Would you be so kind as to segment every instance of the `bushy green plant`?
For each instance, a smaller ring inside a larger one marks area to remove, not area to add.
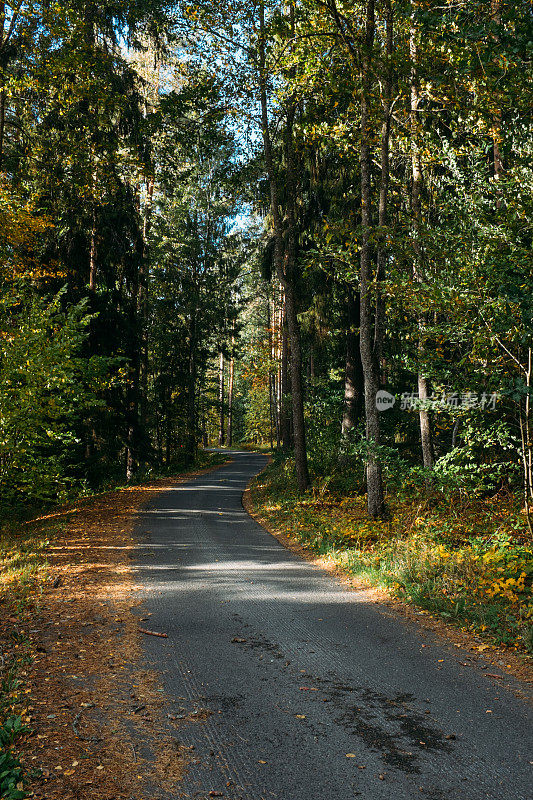
[[[338,388],[330,385],[328,381],[315,383],[306,405],[307,439],[309,462],[312,473],[319,476],[330,475],[338,470],[340,430],[340,420],[342,404],[342,398]]]
[[[97,391],[105,380],[109,361],[99,357],[83,358],[80,354],[90,319],[84,301],[63,311],[62,291],[50,300],[38,298],[33,293],[12,291],[1,296],[0,305],[0,492],[5,507],[15,507],[32,503],[66,498],[73,485],[73,478],[69,474],[69,462],[72,449],[77,444],[76,433],[82,415],[102,402],[97,399]]]
[[[494,491],[505,480],[518,480],[520,472],[519,459],[519,444],[511,432],[508,423],[502,420],[492,421],[488,424],[482,425],[479,420],[471,418],[464,421],[459,444],[438,460],[435,466],[435,475],[439,483],[444,486],[477,493]]]
[[[23,800],[27,795],[24,790],[23,777],[23,770],[19,759],[9,748],[0,753],[0,797],[4,800]]]

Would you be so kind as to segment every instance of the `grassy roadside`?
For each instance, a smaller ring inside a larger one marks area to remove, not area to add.
[[[385,521],[371,521],[366,513],[366,498],[360,495],[336,493],[323,488],[312,490],[302,497],[297,494],[292,476],[292,464],[286,461],[271,464],[250,486],[250,500],[254,511],[272,526],[346,574],[386,590],[395,597],[428,611],[489,642],[524,653],[533,653],[533,610],[531,586],[533,577],[533,550],[521,532],[524,527],[519,508],[509,495],[470,500],[433,493],[388,498],[390,517]]]
[[[11,521],[0,532],[0,797],[4,800],[16,800],[26,797],[25,786],[26,778],[20,758],[19,745],[30,731],[28,711],[28,695],[25,681],[26,671],[33,658],[33,650],[29,634],[32,618],[39,614],[39,598],[47,575],[46,546],[62,527],[56,523],[40,524],[15,523]]]
[[[37,772],[29,768],[24,753],[28,745],[45,738],[43,730],[36,737],[34,728],[43,725],[39,713],[47,702],[46,686],[42,687],[43,696],[36,699],[31,682],[32,668],[51,657],[52,652],[38,637],[45,629],[61,631],[63,624],[66,629],[55,643],[54,651],[60,643],[66,660],[66,640],[79,604],[82,586],[95,572],[107,586],[111,571],[121,581],[120,573],[126,568],[122,563],[107,566],[107,571],[99,565],[81,569],[85,558],[91,558],[91,542],[97,545],[91,561],[99,562],[102,542],[96,541],[101,527],[114,525],[116,533],[110,533],[104,547],[112,552],[116,537],[121,537],[133,518],[135,507],[146,500],[151,488],[164,487],[166,479],[152,474],[143,486],[125,488],[83,499],[77,503],[50,509],[38,519],[5,522],[0,529],[0,799],[5,800],[20,800],[28,796],[28,788]],[[197,462],[191,469],[180,472],[180,480],[188,474],[210,469],[228,460],[227,454],[201,452]],[[92,589],[85,601],[87,608],[100,602]],[[56,717],[55,698],[49,697],[50,720]],[[122,561],[127,562],[127,541],[115,552],[123,551]],[[71,603],[68,620],[63,621],[65,602]],[[83,663],[77,654],[74,671],[79,672]],[[60,610],[51,623],[51,608]],[[99,516],[108,505],[109,511],[105,518]],[[40,756],[34,756],[35,761],[39,767]],[[117,514],[117,503],[124,508]]]

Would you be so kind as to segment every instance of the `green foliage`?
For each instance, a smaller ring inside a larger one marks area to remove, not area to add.
[[[334,472],[338,469],[339,447],[339,421],[342,404],[342,397],[337,384],[326,380],[314,383],[306,403],[306,414],[308,437],[307,442],[308,446],[310,467],[316,474],[325,475]]]
[[[464,422],[460,435],[460,445],[453,448],[435,463],[435,477],[439,483],[452,489],[457,488],[464,492],[492,492],[506,483],[517,484],[520,473],[520,464],[519,443],[510,431],[509,424],[504,420],[493,421],[486,424],[483,420],[470,418]]]
[[[20,701],[20,690],[22,685],[16,674],[22,662],[20,658],[9,664],[4,661],[2,665],[3,674],[0,683],[0,798],[7,800],[20,800],[28,796],[25,790],[26,778],[25,771],[15,748],[17,741],[31,731],[23,722],[20,714],[14,713],[17,705]]]
[[[4,800],[22,800],[28,795],[24,789],[24,772],[20,761],[18,757],[14,755],[11,749],[4,749],[0,754],[0,797]]]
[[[11,716],[5,719],[0,730],[0,745],[5,748],[9,748],[22,735],[29,732],[30,729],[22,722],[22,718],[18,715],[14,716]]]
[[[99,357],[82,358],[81,351],[86,338],[90,316],[86,314],[86,302],[62,309],[63,291],[51,300],[39,299],[28,293],[13,292],[4,294],[0,306],[0,328],[2,332],[0,347],[0,489],[4,509],[64,498],[75,488],[76,481],[70,468],[73,448],[77,445],[76,431],[82,417],[101,403],[95,392],[96,386],[106,379],[108,361]]]

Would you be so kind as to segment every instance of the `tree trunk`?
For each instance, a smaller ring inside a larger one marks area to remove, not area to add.
[[[197,426],[196,421],[196,375],[197,371],[196,356],[196,322],[194,314],[190,320],[189,359],[187,396],[187,427],[186,450],[186,460],[188,465],[193,464],[196,458],[196,430]]]
[[[95,291],[96,285],[97,263],[97,237],[96,214],[94,200],[91,214],[92,218],[91,224],[89,258],[89,287],[91,291]]]
[[[283,291],[282,300],[281,360],[280,369],[280,392],[281,396],[280,407],[280,431],[282,444],[284,449],[288,450],[292,448],[291,431],[291,426],[290,422],[292,414],[288,408],[291,392],[289,370],[289,353],[288,334],[286,314],[286,309],[285,294]],[[290,403],[292,407],[292,399]]]
[[[281,388],[281,348],[282,326],[282,306],[280,301],[279,307],[276,311],[276,334],[274,346],[275,380],[274,386],[275,402],[276,436],[276,446],[278,450],[281,448],[281,408],[282,401]]]
[[[166,440],[165,455],[165,462],[167,467],[170,466],[172,455],[172,409],[171,392],[170,387],[164,391],[164,396],[166,400],[165,427]]]
[[[270,449],[273,450],[274,422],[275,407],[274,396],[274,387],[272,369],[273,345],[274,336],[273,335],[274,313],[271,313],[270,298],[267,291],[266,303],[267,301],[267,321],[268,343],[268,390],[269,412],[269,439]]]
[[[299,491],[304,492],[309,487],[309,478],[305,434],[305,426],[303,400],[303,392],[301,368],[301,358],[300,337],[295,298],[291,284],[288,283],[285,288],[286,294],[288,327],[289,327],[291,382],[291,391],[293,410],[293,428],[296,476]]]
[[[285,129],[286,193],[288,197],[285,224],[280,217],[279,196],[276,175],[274,168],[269,128],[265,54],[265,19],[264,0],[260,1],[259,8],[260,31],[259,42],[259,73],[261,118],[265,160],[270,187],[271,211],[273,219],[275,242],[274,260],[277,274],[285,293],[287,321],[291,354],[291,378],[293,417],[295,466],[298,489],[302,492],[308,488],[309,484],[303,403],[302,370],[300,336],[297,314],[294,281],[294,271],[296,264],[296,230],[294,214],[295,189],[294,150],[292,135],[292,128],[295,108],[293,104],[288,109]]]
[[[139,314],[138,306],[140,287],[140,269],[143,259],[143,241],[140,232],[136,244],[136,254],[137,258],[134,264],[131,295],[129,302],[129,311],[131,336],[129,358],[129,377],[126,398],[128,426],[127,431],[126,454],[126,475],[128,482],[132,479],[139,465],[140,440],[139,417],[141,354],[142,323]]]
[[[6,101],[5,86],[5,71],[6,65],[3,57],[0,63],[0,153],[0,171],[3,167],[5,118]],[[6,35],[5,25],[6,21],[6,6],[5,2],[0,2],[0,48],[2,51],[6,43],[5,39]]]
[[[146,182],[146,199],[143,211],[143,255],[140,268],[139,283],[138,313],[141,327],[140,356],[140,402],[139,415],[141,428],[144,429],[146,422],[146,409],[148,393],[148,375],[149,371],[148,356],[148,315],[149,247],[148,242],[152,221],[154,184],[154,180],[151,176]]]
[[[346,339],[345,383],[344,390],[344,401],[341,432],[343,437],[354,428],[361,417],[363,404],[364,381],[359,344],[359,330],[360,319],[359,296],[350,291],[348,299],[348,327]]]
[[[272,412],[272,427],[273,433],[271,438],[273,447],[274,435],[278,448],[280,443],[279,397],[278,379],[279,369],[279,336],[278,325],[279,317],[276,307],[276,287],[273,287],[272,296],[272,305],[271,322],[269,328],[269,341],[270,361],[269,376],[270,400]]]
[[[289,329],[293,425],[295,467],[298,489],[302,492],[308,488],[309,483],[304,412],[304,400],[302,376],[302,363],[300,330],[297,315],[297,308],[295,284],[296,256],[296,240],[297,234],[295,216],[295,172],[292,130],[294,115],[294,107],[287,114],[285,137],[286,187],[287,199],[286,203],[285,246],[284,262],[279,277],[285,281],[284,287],[286,296],[288,331]]]
[[[525,384],[526,392],[524,413],[522,413],[522,404],[520,401],[519,412],[519,417],[521,437],[521,445],[523,470],[524,500],[524,510],[526,517],[530,536],[533,536],[533,528],[531,516],[531,510],[533,499],[533,445],[531,439],[531,425],[530,420],[531,408],[531,389],[533,370],[532,348],[529,346],[528,351],[527,367],[525,370]]]
[[[91,225],[89,245],[89,289],[94,292],[96,288],[97,266],[97,224],[96,201],[97,183],[98,177],[96,163],[96,157],[91,148],[91,159],[93,163],[93,168],[91,174]]]
[[[372,255],[371,171],[372,155],[370,150],[373,133],[370,120],[370,106],[372,90],[372,53],[375,31],[375,19],[374,0],[368,0],[366,7],[365,39],[362,57],[361,126],[360,164],[361,168],[361,215],[362,229],[360,259],[360,349],[364,377],[365,399],[366,437],[369,448],[366,471],[368,512],[374,518],[382,516],[385,510],[381,463],[376,450],[380,443],[380,421],[376,401],[376,395],[380,385],[380,371],[375,349],[374,335],[375,329],[373,310],[372,286],[373,280]]]
[[[420,238],[421,234],[421,194],[423,178],[420,154],[418,112],[420,99],[419,95],[417,27],[415,21],[415,13],[413,9],[411,18],[410,37],[411,83],[410,121],[411,137],[412,190],[411,195],[413,234],[413,248],[414,254],[413,275],[416,282],[422,282],[422,264],[423,256]],[[431,424],[427,403],[429,395],[427,378],[423,373],[420,363],[418,375],[419,419],[423,464],[426,469],[432,469],[434,465]],[[422,362],[424,355],[424,349],[423,334],[425,326],[425,321],[422,315],[418,320],[419,332],[418,359]]]
[[[225,364],[223,351],[220,349],[219,358],[219,388],[218,392],[219,410],[219,424],[218,443],[219,447],[224,446],[225,440]]]
[[[232,332],[231,349],[229,369],[228,400],[227,440],[227,444],[230,448],[233,444],[233,406],[234,384],[234,376],[235,360],[234,356],[235,342],[235,336]]]
[[[500,144],[500,138],[502,122],[502,114],[500,109],[496,109],[493,119],[493,162],[494,178],[498,181],[501,177],[503,173],[503,165]],[[491,0],[491,10],[492,18],[497,25],[501,22],[501,0]],[[499,44],[499,37],[495,34],[494,39]],[[502,200],[497,200],[497,204],[499,208]]]
[[[3,85],[0,91],[0,171],[3,167],[4,145],[5,120],[6,104],[6,94]],[[3,83],[3,76],[0,77]]]

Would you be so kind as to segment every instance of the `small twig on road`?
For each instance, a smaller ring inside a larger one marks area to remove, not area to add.
[[[164,638],[168,638],[168,634],[149,630],[143,628],[139,628],[139,632],[149,635]]]

